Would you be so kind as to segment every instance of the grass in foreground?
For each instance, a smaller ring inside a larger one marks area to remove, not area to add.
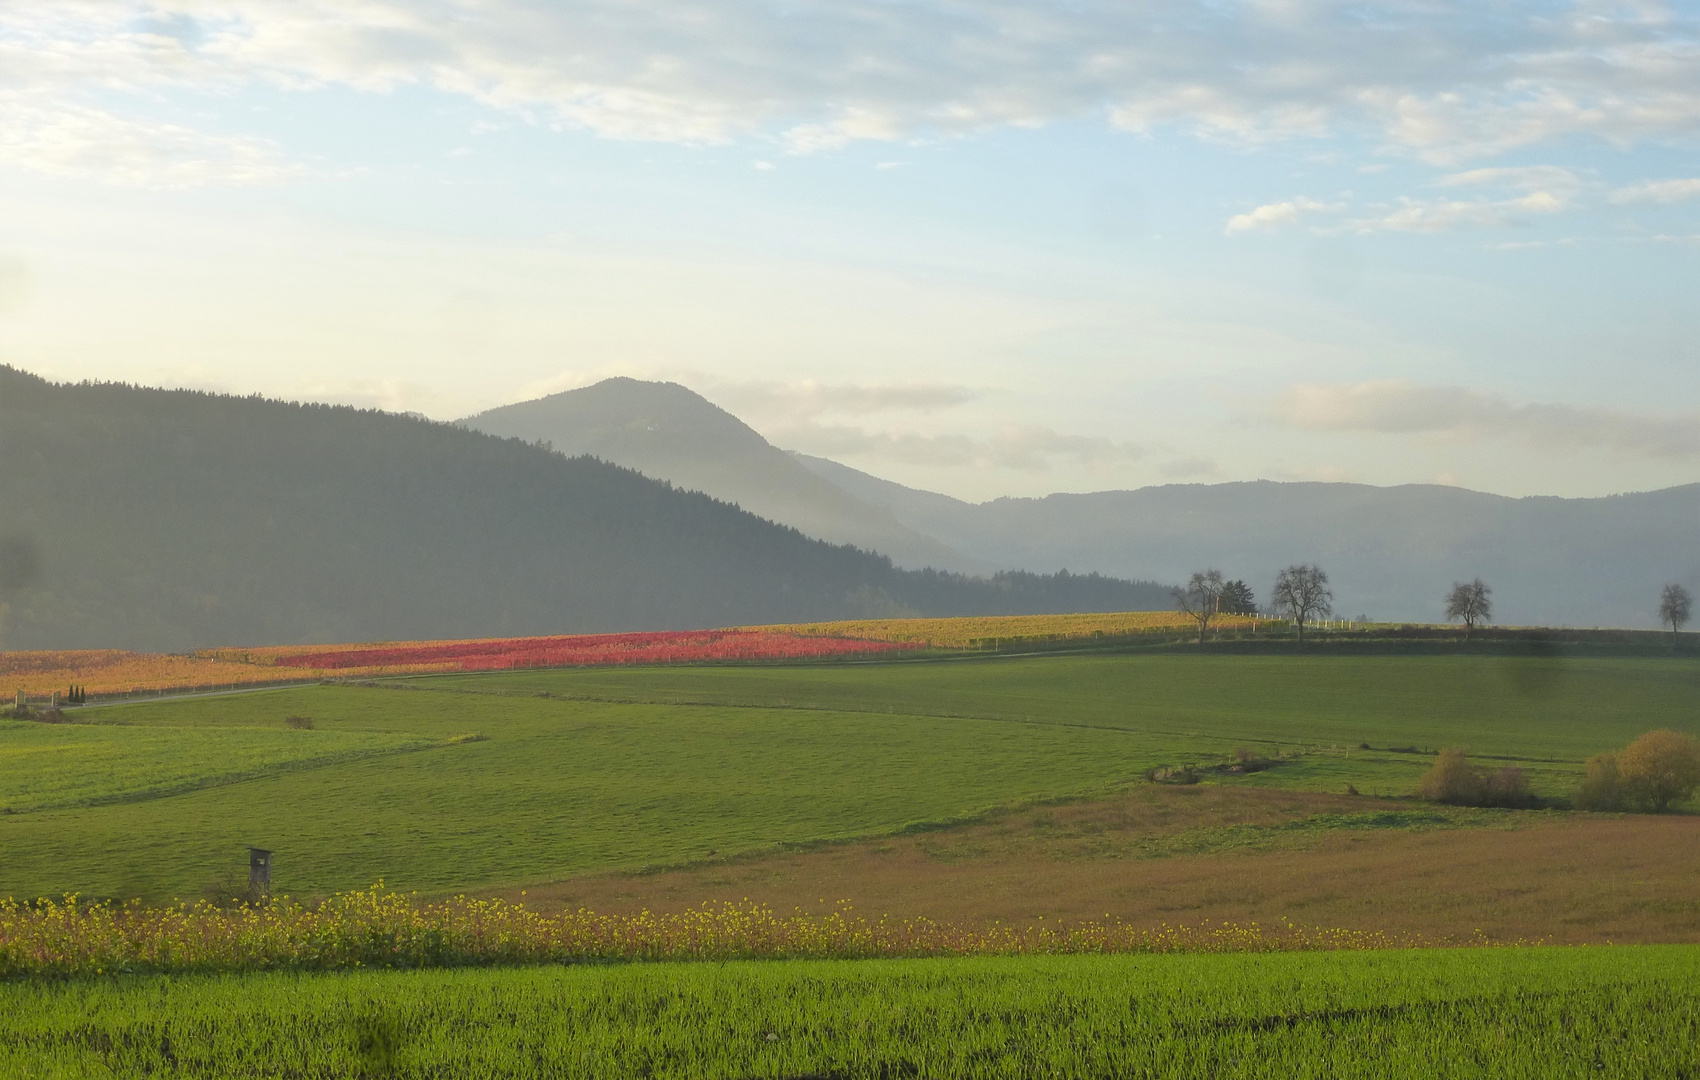
[[[1306,954],[1040,957],[892,961],[752,962],[419,972],[127,978],[0,984],[0,1074],[25,1080],[158,1076],[206,1078],[585,1078],[988,1077],[1126,1078],[1131,1077],[1691,1077],[1700,1066],[1700,947],[1514,949]]]

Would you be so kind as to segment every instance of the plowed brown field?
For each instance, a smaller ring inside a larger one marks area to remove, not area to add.
[[[710,901],[752,899],[785,911],[849,900],[863,916],[925,917],[959,923],[1066,921],[1111,916],[1135,923],[1274,922],[1415,934],[1431,940],[1543,940],[1555,943],[1700,941],[1700,817],[1446,810],[1397,801],[1203,786],[1187,788],[1142,786],[1106,801],[1013,811],[972,826],[642,875],[589,877],[529,888],[524,902],[543,909],[584,906],[598,911],[676,910]]]

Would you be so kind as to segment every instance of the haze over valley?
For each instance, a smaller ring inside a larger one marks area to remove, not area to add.
[[[1655,598],[1662,583],[1674,579],[1700,589],[1700,484],[1598,499],[1510,498],[1434,484],[1380,488],[1364,484],[1272,481],[1178,485],[973,503],[892,483],[822,457],[780,451],[735,417],[680,385],[618,378],[468,417],[461,423],[481,431],[548,443],[561,453],[586,453],[730,502],[819,538],[878,549],[901,567],[1093,573],[1177,583],[1202,566],[1219,566],[1263,595],[1283,566],[1314,561],[1330,572],[1340,614],[1394,621],[1437,622],[1451,581],[1483,577],[1495,584],[1501,621],[1513,624],[1656,626]]]

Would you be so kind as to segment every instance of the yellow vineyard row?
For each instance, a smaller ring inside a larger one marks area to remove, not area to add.
[[[782,625],[765,628],[795,633],[918,643],[941,648],[967,648],[990,644],[1100,637],[1117,637],[1148,633],[1179,633],[1197,626],[1185,613],[1174,611],[1140,612],[858,620]],[[1256,619],[1242,616],[1219,616],[1211,621],[1212,629],[1250,629]]]

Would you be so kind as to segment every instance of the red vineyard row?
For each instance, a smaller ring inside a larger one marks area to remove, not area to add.
[[[276,656],[276,666],[322,670],[430,665],[454,666],[466,671],[586,665],[654,664],[717,660],[783,659],[885,652],[921,647],[916,643],[815,636],[759,630],[713,630],[497,639],[293,652]]]

